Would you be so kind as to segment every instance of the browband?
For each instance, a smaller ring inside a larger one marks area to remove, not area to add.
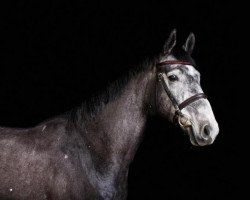
[[[193,65],[193,64],[187,61],[183,61],[171,60],[165,60],[167,61],[163,61],[157,64],[159,65],[163,65],[172,64],[176,64],[189,65]]]

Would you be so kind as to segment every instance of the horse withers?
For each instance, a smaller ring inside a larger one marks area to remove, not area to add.
[[[44,200],[48,199],[59,200],[69,199],[80,200],[110,199],[123,200],[127,198],[127,177],[130,164],[140,143],[148,116],[153,115],[160,115],[168,121],[176,124],[189,135],[192,144],[199,146],[209,145],[213,143],[219,131],[218,125],[216,121],[209,102],[200,85],[200,74],[195,68],[196,64],[191,57],[195,42],[194,34],[190,34],[182,48],[176,48],[176,31],[173,30],[165,44],[162,53],[156,58],[129,72],[126,76],[110,85],[95,101],[88,103],[84,102],[81,106],[67,113],[45,121],[32,128],[25,129],[0,127],[0,199],[33,200]]]

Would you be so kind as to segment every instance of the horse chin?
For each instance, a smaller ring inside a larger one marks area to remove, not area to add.
[[[193,128],[194,127],[189,127],[191,128],[187,128],[187,132],[189,136],[191,144],[195,146],[204,146],[207,144],[200,142],[198,142],[199,138],[195,132]]]

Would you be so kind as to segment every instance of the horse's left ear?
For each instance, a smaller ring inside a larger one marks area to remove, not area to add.
[[[169,36],[169,37],[165,43],[163,49],[163,53],[165,54],[169,54],[172,50],[176,44],[176,29],[173,29]]]
[[[192,54],[195,44],[195,35],[192,33],[190,33],[184,45],[183,44],[183,48],[187,53]]]

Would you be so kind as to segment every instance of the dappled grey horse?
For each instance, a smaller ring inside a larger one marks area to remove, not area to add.
[[[177,31],[173,30],[165,44],[162,53],[155,59],[129,72],[126,76],[112,84],[107,91],[98,97],[99,101],[95,101],[91,103],[83,103],[80,107],[60,116],[47,120],[32,128],[25,129],[0,127],[0,199],[15,199],[22,200],[26,199],[39,200],[53,199],[58,200],[70,199],[79,200],[111,199],[122,200],[127,198],[127,181],[129,166],[140,143],[145,125],[148,117],[154,115],[158,115],[171,122],[175,123],[189,135],[192,144],[199,146],[212,144],[220,130],[213,114],[210,104],[200,86],[200,74],[195,68],[195,63],[191,56],[195,41],[194,34],[190,34],[182,48],[175,48]]]

